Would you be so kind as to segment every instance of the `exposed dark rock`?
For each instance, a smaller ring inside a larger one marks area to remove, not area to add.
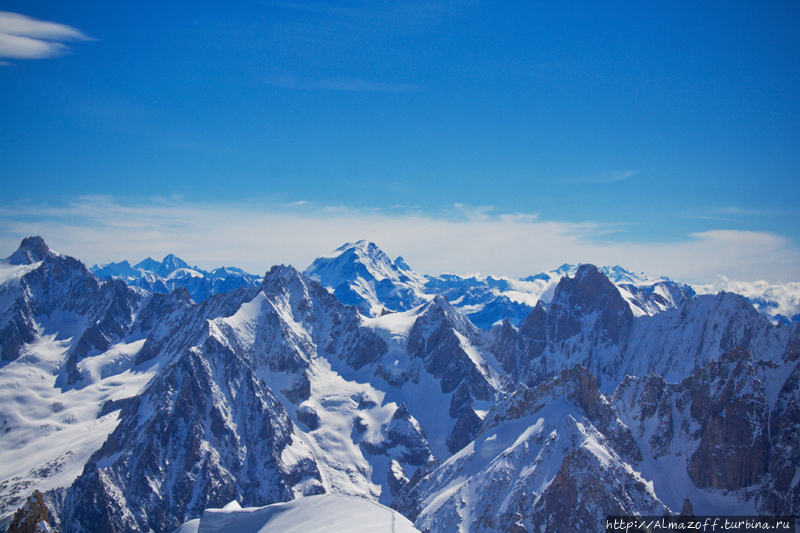
[[[447,448],[450,453],[456,453],[469,443],[476,436],[482,420],[472,408],[467,408],[461,415],[457,421],[451,433],[448,437],[446,443]]]
[[[42,237],[38,236],[31,236],[23,239],[19,247],[9,258],[9,263],[13,265],[30,265],[43,260],[47,257],[53,255]]]
[[[687,496],[684,501],[679,515],[685,517],[693,517],[695,516],[693,507],[689,497]]]
[[[307,404],[303,404],[297,409],[296,414],[298,421],[306,425],[307,428],[312,431],[319,428],[320,421],[319,416],[315,408]]]
[[[359,443],[362,449],[367,453],[373,455],[387,455],[396,459],[400,462],[414,466],[418,466],[426,464],[433,458],[430,447],[422,429],[416,419],[412,416],[403,402],[396,410],[385,432],[381,442],[371,442],[362,438]]]
[[[766,474],[769,463],[768,406],[761,384],[756,375],[749,353],[743,350],[735,350],[724,355],[718,362],[709,364],[697,375],[683,382],[691,394],[690,415],[702,425],[697,435],[700,442],[688,465],[689,476],[697,487],[735,490],[754,485]]]
[[[8,529],[8,533],[46,533],[52,531],[50,514],[44,500],[43,495],[40,491],[36,490],[27,500],[24,506],[15,513],[13,520]]]

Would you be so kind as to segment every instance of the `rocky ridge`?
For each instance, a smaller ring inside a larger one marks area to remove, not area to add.
[[[83,469],[71,476],[6,474],[0,484],[4,515],[10,516],[23,489],[46,488],[65,531],[170,531],[208,507],[221,507],[233,499],[254,507],[324,492],[343,493],[388,503],[413,520],[419,530],[528,531],[569,527],[595,528],[600,514],[678,514],[689,496],[695,514],[796,513],[798,508],[798,359],[800,343],[799,325],[774,325],[737,294],[694,296],[670,292],[670,304],[652,314],[636,311],[624,289],[591,265],[578,266],[573,276],[560,278],[547,305],[540,301],[516,328],[510,319],[490,330],[478,329],[446,297],[430,297],[408,310],[371,316],[339,301],[329,290],[291,267],[274,267],[260,282],[195,302],[184,288],[163,295],[96,279],[80,262],[52,253],[33,239],[4,263],[0,325],[12,332],[20,315],[32,340],[16,342],[13,333],[0,339],[18,353],[0,367],[0,383],[16,387],[33,371],[44,383],[23,401],[10,394],[0,397],[6,435],[0,432],[0,453],[9,453],[34,435],[17,409],[26,404],[50,409],[47,421],[71,439],[90,423],[103,428],[91,445],[66,444],[81,456],[67,461],[41,454],[50,473],[73,463]],[[656,305],[665,295],[656,287],[639,301]],[[403,261],[395,261],[399,272],[409,272]],[[80,397],[84,410],[71,406]]]

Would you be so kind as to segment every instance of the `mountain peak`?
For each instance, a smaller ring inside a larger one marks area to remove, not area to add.
[[[394,262],[375,244],[364,239],[355,243],[345,244],[330,254],[317,259],[303,272],[329,289],[344,303],[359,306],[367,316],[378,316],[384,308],[394,311],[404,311],[423,303],[426,299],[421,296],[423,292],[424,278],[412,271],[402,262],[403,268]]]
[[[38,236],[31,236],[23,239],[19,247],[8,259],[10,264],[17,265],[33,264],[43,260],[52,253],[42,237]]]
[[[184,268],[189,268],[188,264],[173,254],[168,254],[161,263],[156,273],[162,277],[166,277],[176,270]]]

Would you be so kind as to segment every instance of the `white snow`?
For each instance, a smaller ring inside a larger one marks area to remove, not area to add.
[[[327,494],[300,498],[290,502],[274,504],[259,508],[242,508],[235,504],[228,504],[222,509],[207,509],[201,519],[188,522],[177,529],[175,533],[374,533],[413,533],[418,531],[408,519],[389,508],[369,500],[338,495]]]
[[[86,378],[83,387],[65,390],[56,387],[56,381],[77,333],[83,329],[83,320],[76,315],[55,311],[50,318],[37,316],[39,334],[34,342],[24,346],[19,358],[0,367],[0,479],[0,498],[26,497],[35,489],[43,491],[68,486],[80,475],[91,454],[99,449],[117,425],[119,410],[98,418],[102,405],[107,401],[132,397],[147,384],[159,367],[159,360],[154,360],[146,368],[130,369],[130,363],[143,344],[143,340],[118,343],[105,352],[82,360],[82,373]],[[128,370],[113,374],[123,366]],[[10,514],[14,507],[4,510]]]

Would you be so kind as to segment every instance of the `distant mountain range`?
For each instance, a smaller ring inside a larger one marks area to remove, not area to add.
[[[92,273],[79,260],[52,252],[41,238],[29,237],[0,266],[0,524],[44,521],[66,532],[225,530],[224,521],[265,531],[280,530],[280,509],[312,530],[325,526],[324,512],[336,520],[380,518],[402,525],[386,505],[405,516],[421,532],[604,531],[606,515],[799,515],[800,504],[800,323],[769,318],[735,293],[698,294],[685,285],[590,265],[569,266],[521,280],[421,276],[366,241],[345,246],[313,263],[304,273],[287,266],[274,266],[257,282],[195,299],[181,283],[167,294]],[[181,271],[204,273],[172,257],[131,267],[166,280]],[[375,509],[309,497],[335,493],[375,502]],[[481,312],[507,308],[521,314]]]
[[[93,266],[89,269],[99,278],[120,279],[130,286],[139,287],[151,292],[168,294],[178,287],[185,287],[194,301],[202,301],[212,295],[227,292],[242,287],[257,285],[262,278],[232,267],[221,267],[208,272],[196,267],[190,267],[186,262],[170,253],[160,263],[148,257],[132,267],[128,261]]]
[[[580,265],[563,265],[557,269],[516,280],[504,277],[465,277],[449,274],[432,276],[415,273],[400,256],[393,261],[372,242],[361,241],[344,245],[333,252],[314,261],[303,273],[327,286],[341,302],[359,307],[366,316],[377,316],[384,312],[406,311],[439,295],[446,297],[454,307],[480,328],[487,329],[508,318],[515,327],[529,314],[538,301],[549,302],[556,286],[564,276],[573,276]],[[94,266],[89,269],[98,277],[120,279],[131,285],[153,292],[168,293],[178,287],[185,287],[194,301],[202,301],[211,295],[261,283],[262,278],[234,267],[222,267],[207,273],[170,254],[161,262],[148,258],[132,267],[127,261]],[[637,274],[618,266],[608,266],[599,268],[620,290],[636,315],[652,314],[677,306],[686,299],[711,290],[709,286],[694,287],[662,277],[654,278],[641,273]],[[787,323],[800,318],[800,289],[789,284],[783,292],[776,286],[762,285],[760,291],[749,286],[743,295],[756,306],[773,318]]]

